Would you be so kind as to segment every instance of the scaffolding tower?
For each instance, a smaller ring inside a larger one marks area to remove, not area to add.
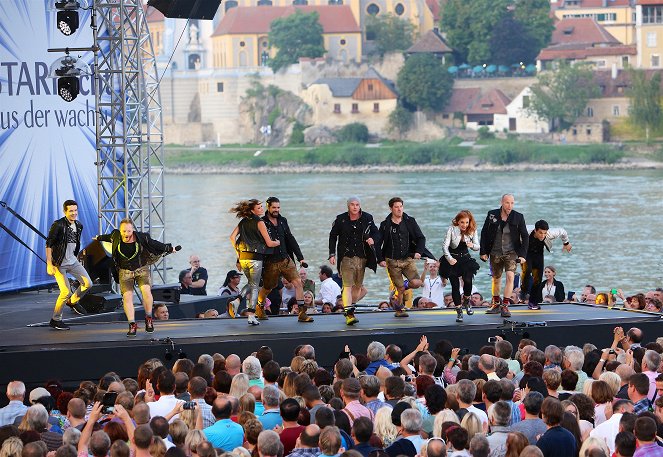
[[[160,96],[158,88],[159,80],[156,58],[148,28],[146,14],[141,0],[95,0],[93,8],[93,27],[95,44],[98,48],[94,60],[96,87],[95,93],[99,231],[104,234],[118,227],[122,218],[131,217],[139,231],[149,232],[152,238],[164,242],[165,236],[163,126]],[[164,258],[153,267],[153,273],[159,276],[161,282],[165,282],[166,270]]]

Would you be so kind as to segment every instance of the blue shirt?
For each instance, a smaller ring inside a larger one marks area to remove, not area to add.
[[[643,412],[648,411],[651,406],[651,401],[647,398],[643,398],[643,399],[635,403],[634,402],[633,413],[637,415],[638,415]]]
[[[9,404],[3,408],[0,408],[0,426],[9,425],[13,424],[17,417],[25,415],[28,407],[21,402],[22,401],[14,400],[9,402]]]
[[[203,432],[208,440],[215,448],[219,448],[225,451],[231,452],[234,448],[242,446],[244,439],[244,432],[242,426],[229,419],[221,419],[210,427],[203,429]]]
[[[388,369],[390,369],[390,365],[385,359],[381,359],[370,363],[365,370],[364,370],[367,375],[375,375],[379,367],[383,366]]]
[[[661,447],[655,443],[651,443],[638,447],[632,457],[663,457],[663,447]]]
[[[258,420],[262,423],[264,430],[273,430],[275,426],[282,425],[282,418],[278,409],[272,409],[268,410],[265,410],[261,416],[258,416]]]
[[[546,431],[537,442],[536,445],[542,452],[545,457],[566,457],[576,455],[577,449],[575,438],[569,431],[559,426],[554,426]]]

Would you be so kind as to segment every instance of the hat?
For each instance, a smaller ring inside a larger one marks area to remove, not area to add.
[[[30,404],[35,404],[35,402],[39,399],[43,397],[50,397],[51,395],[48,390],[42,387],[37,387],[30,392],[29,397]]]
[[[401,416],[402,412],[413,407],[407,402],[401,401],[396,404],[393,408],[391,414],[392,423],[396,426],[401,426]]]
[[[240,276],[244,274],[235,270],[231,270],[227,273],[225,281],[223,286],[226,287],[229,283],[231,279],[232,279]]]

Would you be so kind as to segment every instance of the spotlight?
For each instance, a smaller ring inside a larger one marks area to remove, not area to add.
[[[56,21],[58,29],[65,35],[70,36],[79,28],[79,14],[77,10],[81,8],[81,4],[75,0],[62,0],[55,2],[55,9],[57,10]]]
[[[50,73],[51,77],[57,78],[57,90],[60,97],[67,102],[71,102],[76,98],[80,91],[80,84],[79,77],[82,75],[90,75],[90,70],[87,64],[69,55],[67,55],[56,60],[51,66]]]

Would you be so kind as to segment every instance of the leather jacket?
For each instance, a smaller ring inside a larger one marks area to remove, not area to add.
[[[285,238],[285,246],[288,256],[294,260],[300,261],[304,258],[299,245],[292,233],[290,229],[286,218],[280,215],[279,215],[277,219],[283,230]],[[272,240],[276,241],[278,239],[277,234],[278,228],[271,223],[267,214],[262,219],[265,223],[268,231]]]
[[[70,224],[66,217],[54,221],[49,230],[49,232],[45,246],[52,249],[52,254],[51,258],[53,266],[60,266],[66,253],[67,242],[66,237],[66,229]],[[80,243],[83,226],[77,219],[75,223],[77,231],[76,234],[76,247],[74,253],[75,257],[79,255],[80,249]]]
[[[362,211],[357,221],[351,221],[348,211],[337,216],[332,226],[329,237],[329,251],[330,257],[335,254],[337,267],[340,271],[341,262],[348,249],[348,239],[352,234],[352,224],[355,223],[359,226],[363,235],[362,245],[363,249],[363,254],[367,261],[367,267],[375,272],[377,269],[377,263],[375,247],[369,245],[364,241],[368,238],[373,238],[374,244],[378,236],[378,231],[371,214]]]
[[[436,259],[435,257],[425,246],[426,239],[415,219],[403,212],[402,221],[409,234],[409,256],[413,257],[415,253],[419,253],[422,258]],[[381,223],[378,231],[379,237],[375,242],[378,263],[385,260],[385,246],[391,242],[391,233],[390,229],[391,219],[391,212]]]

